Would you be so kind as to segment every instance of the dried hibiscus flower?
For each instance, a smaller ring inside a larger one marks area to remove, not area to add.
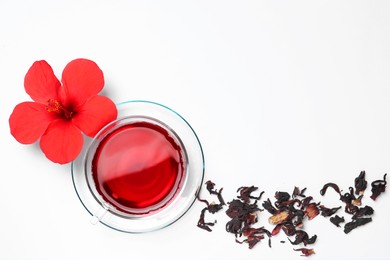
[[[212,214],[213,214],[221,210],[225,204],[224,200],[222,197],[222,188],[218,191],[214,190],[215,184],[210,181],[205,182],[206,188],[208,190],[210,194],[215,195],[216,195],[219,201],[219,203],[212,202],[210,203],[206,200],[200,198],[198,193],[197,198],[198,200],[205,203],[206,207],[202,209],[197,225],[200,228],[210,232],[212,231],[210,227],[210,226],[214,226],[216,222],[216,220],[213,222],[206,222],[205,219],[205,215],[206,211],[207,211]]]
[[[361,217],[373,215],[374,211],[375,210],[371,207],[367,205],[366,206],[361,208],[357,208],[357,209],[352,217],[352,219],[360,218]]]
[[[330,218],[331,223],[332,223],[338,227],[340,227],[340,223],[346,222],[345,221],[344,217],[341,217],[337,215],[334,215],[336,216]]]
[[[372,221],[372,218],[368,217],[370,218],[359,218],[355,219],[350,222],[346,223],[344,227],[344,232],[347,234],[353,230],[354,229],[358,227],[366,224]]]
[[[81,151],[83,144],[82,132],[91,138],[106,124],[116,119],[117,111],[115,104],[106,97],[98,95],[104,85],[103,73],[94,61],[83,59],[76,59],[67,64],[62,74],[62,83],[58,80],[49,64],[45,61],[36,61],[29,69],[24,80],[25,91],[29,94],[34,102],[24,102],[16,105],[9,119],[11,133],[17,141],[23,144],[31,144],[40,139],[40,146],[47,158],[56,163],[65,164],[75,159]]]
[[[344,232],[347,234],[357,227],[364,225],[372,221],[371,215],[374,213],[374,209],[369,206],[360,207],[362,204],[362,200],[365,190],[367,186],[367,182],[365,179],[365,171],[361,171],[358,177],[355,178],[355,191],[353,187],[349,187],[349,192],[342,194],[339,188],[336,184],[332,183],[326,184],[320,192],[323,196],[325,193],[327,188],[331,187],[340,194],[340,200],[345,203],[345,212],[351,215],[352,220],[344,225]],[[379,180],[372,182],[372,193],[371,197],[374,201],[383,191],[384,193],[387,184],[386,179],[386,173],[382,179],[384,180]],[[338,227],[340,227],[340,223],[345,221],[344,217],[340,217],[336,215],[335,217],[331,217],[330,221]],[[320,207],[324,214],[333,213],[330,209]]]
[[[278,213],[279,212],[272,204],[269,198],[265,201],[264,201],[262,205],[264,209],[268,211],[269,213],[273,215]]]
[[[220,188],[220,189],[218,192],[215,188],[214,190],[215,184],[216,183],[214,183],[209,180],[204,184],[206,184],[206,188],[209,192],[211,194],[217,195],[218,199],[220,203],[218,204],[222,205],[226,205],[222,196],[222,192],[223,188]]]
[[[205,230],[210,232],[212,231],[210,227],[210,226],[214,226],[216,222],[216,220],[213,222],[205,222],[205,213],[208,209],[207,207],[203,209],[202,209],[200,217],[197,224],[198,227]]]
[[[367,181],[365,179],[365,171],[361,171],[358,177],[355,178],[355,194],[358,195],[362,195],[364,192],[367,186]]]
[[[386,179],[387,174],[385,174],[383,178],[383,180],[377,180],[373,182],[372,181],[371,187],[372,185],[371,192],[372,190],[372,195],[370,197],[371,199],[376,200],[377,197],[383,192],[385,192],[387,182]]]
[[[300,196],[301,197],[306,197],[304,194],[304,193],[306,190],[306,188],[305,188],[301,190],[300,191],[299,187],[294,187],[294,189],[292,195],[293,198]]]
[[[320,205],[321,215],[327,217],[327,216],[331,216],[336,213],[340,208],[341,210],[341,205],[340,207],[332,208],[328,208],[322,205]]]
[[[236,191],[240,193],[240,196],[237,197],[247,203],[251,202],[250,201],[250,199],[260,200],[262,195],[264,192],[264,191],[260,193],[261,194],[257,197],[251,195],[252,192],[257,190],[259,188],[252,186],[248,187],[241,187]]]
[[[229,207],[226,211],[227,216],[231,218],[226,224],[226,232],[233,233],[236,237],[242,236],[247,237],[241,241],[236,238],[236,242],[241,244],[246,242],[251,250],[258,242],[264,239],[264,233],[269,237],[269,246],[271,246],[271,233],[263,227],[258,228],[254,228],[251,226],[257,222],[257,212],[262,210],[258,208],[257,201],[261,196],[265,192],[261,192],[259,196],[253,196],[252,192],[256,191],[259,188],[252,186],[248,187],[240,187],[237,191],[240,195],[237,196],[238,199],[234,199],[228,203]],[[252,199],[256,200],[252,203],[250,203]]]
[[[329,187],[330,187],[336,191],[337,193],[341,194],[341,192],[337,184],[333,183],[327,183],[327,185],[326,183],[320,191],[320,194],[323,195],[325,195],[326,192]]]
[[[254,186],[241,187],[236,191],[240,194],[236,198],[229,202],[226,213],[230,218],[225,227],[227,232],[235,234],[236,238],[235,241],[240,244],[247,243],[250,249],[253,247],[267,236],[269,237],[269,245],[271,248],[271,237],[278,235],[282,229],[292,245],[296,245],[303,244],[304,246],[315,243],[317,239],[317,235],[309,236],[307,232],[303,229],[303,224],[305,219],[311,220],[320,214],[325,217],[330,217],[330,221],[338,227],[345,222],[344,216],[333,215],[340,210],[342,206],[331,208],[326,207],[314,201],[313,196],[307,196],[303,194],[306,189],[301,190],[295,186],[291,197],[288,192],[278,191],[274,194],[275,201],[273,204],[269,198],[262,202],[262,207],[272,215],[267,219],[270,224],[275,225],[271,233],[263,227],[258,228],[252,227],[258,221],[258,217],[257,213],[263,210],[256,205],[264,191],[257,196],[250,195],[259,189]],[[366,224],[372,221],[371,215],[374,213],[373,207],[367,206],[361,207],[363,195],[366,184],[364,171],[363,170],[355,180],[355,188],[349,187],[348,192],[342,193],[338,185],[334,183],[326,183],[319,193],[324,196],[328,188],[331,188],[340,195],[340,199],[345,205],[345,212],[351,215],[351,221],[344,225],[344,232],[347,233],[358,227]],[[378,195],[384,191],[387,183],[385,174],[383,180],[379,180],[372,183],[373,193]],[[220,204],[212,205],[205,201],[207,207],[202,212],[204,216],[205,211],[215,212],[219,211],[222,204],[220,199]],[[218,192],[214,187],[214,183],[208,181],[207,186],[210,194],[220,195],[222,188]],[[306,248],[293,249],[302,252],[302,256],[309,256],[314,254],[314,250]],[[204,222],[204,217],[201,223],[202,228],[211,231],[210,227],[216,222]]]
[[[263,234],[265,234],[270,238],[271,237],[271,233],[266,229],[263,227],[257,228],[253,228],[248,226],[246,227],[245,227],[242,233],[247,238],[242,241],[237,240],[235,241],[241,244],[245,242],[246,244],[247,242],[250,249],[251,249],[259,242],[263,239],[265,238]],[[269,245],[271,248],[271,244],[270,242],[271,240],[269,239]]]
[[[311,220],[316,217],[319,213],[319,210],[317,206],[319,206],[315,203],[310,203],[306,208],[305,213],[306,211],[306,215],[307,215],[309,220]]]
[[[315,254],[315,253],[314,249],[302,248],[298,248],[300,249],[294,249],[294,251],[301,251],[303,257],[304,256],[309,256],[313,254]]]
[[[316,241],[317,237],[317,235],[310,237],[309,236],[306,231],[301,230],[297,230],[295,233],[295,240],[293,241],[288,238],[291,244],[296,245],[302,243],[306,246],[308,244],[312,244]]]

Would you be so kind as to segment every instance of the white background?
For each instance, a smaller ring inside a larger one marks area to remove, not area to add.
[[[207,216],[208,220],[219,219],[212,233],[208,233],[195,227],[203,205],[197,202],[179,222],[161,231],[140,235],[120,233],[98,224],[94,226],[89,223],[90,217],[77,198],[72,183],[69,165],[58,165],[48,161],[36,145],[20,145],[9,133],[8,118],[16,104],[30,99],[23,89],[24,75],[35,60],[45,59],[50,63],[59,78],[66,63],[75,58],[83,57],[95,60],[105,73],[106,85],[103,93],[116,102],[138,99],[152,100],[173,108],[191,123],[203,145],[206,161],[206,180],[210,179],[224,189],[225,200],[232,200],[239,185],[255,185],[266,192],[262,198],[272,198],[276,190],[292,191],[294,186],[307,187],[307,194],[329,206],[342,205],[334,193],[322,198],[318,192],[324,183],[332,181],[347,189],[361,170],[366,170],[369,182],[383,177],[390,167],[390,1],[124,1],[88,1],[80,0],[58,1],[28,1],[0,0],[0,142],[1,155],[0,216],[0,259],[282,259],[302,259],[289,242],[281,244],[286,238],[282,233],[273,239],[273,248],[268,248],[266,239],[251,250],[234,242],[234,236],[224,231],[227,218],[223,212],[215,216]],[[317,253],[310,259],[389,259],[388,242],[390,209],[388,191],[375,202],[368,198],[371,193],[368,189],[363,202],[375,208],[373,222],[346,235],[321,216],[305,224],[306,232],[319,235],[313,247]],[[259,221],[268,228],[268,212],[259,214]]]

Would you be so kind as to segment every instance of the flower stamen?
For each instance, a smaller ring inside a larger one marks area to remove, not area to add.
[[[74,113],[74,112],[65,107],[58,101],[53,99],[49,99],[48,101],[47,110],[49,112],[53,112],[61,116],[66,119],[71,119]]]

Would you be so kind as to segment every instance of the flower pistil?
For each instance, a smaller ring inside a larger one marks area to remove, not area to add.
[[[46,108],[48,112],[53,112],[57,114],[63,118],[68,120],[71,119],[74,113],[75,112],[68,108],[67,108],[64,106],[58,101],[54,99],[49,99],[48,102],[48,104]]]

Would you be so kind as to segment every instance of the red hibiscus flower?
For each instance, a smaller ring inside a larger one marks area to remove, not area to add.
[[[24,82],[25,89],[34,102],[24,102],[17,105],[14,109],[9,119],[11,133],[17,141],[23,144],[31,144],[40,139],[40,146],[47,158],[56,163],[65,164],[75,159],[81,151],[83,144],[82,132],[86,135],[92,137],[106,124],[116,119],[117,111],[115,104],[108,98],[97,94],[102,90],[104,83],[103,73],[94,61],[83,59],[76,59],[67,64],[62,75],[62,83],[58,80],[49,64],[45,61],[36,61],[27,72]]]

